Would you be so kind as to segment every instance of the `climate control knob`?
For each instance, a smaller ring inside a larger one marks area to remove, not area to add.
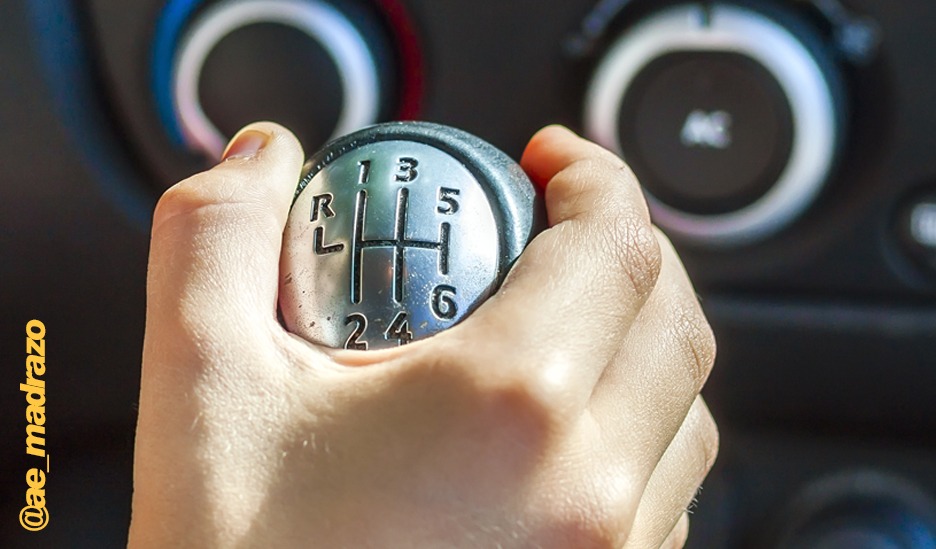
[[[157,83],[157,97],[163,102],[164,118],[169,129],[189,147],[217,159],[229,137],[245,124],[261,118],[277,121],[293,129],[307,148],[314,150],[331,139],[384,119],[394,91],[393,43],[385,34],[378,16],[362,8],[349,12],[326,0],[225,0],[204,6],[185,24],[175,49],[172,73],[167,87]]]
[[[818,34],[793,13],[757,11],[751,8],[718,3],[679,5],[654,14],[633,25],[613,43],[597,67],[586,96],[585,127],[588,136],[625,157],[644,185],[655,221],[676,236],[706,244],[734,246],[767,237],[792,222],[810,206],[831,173],[843,136],[845,98],[841,78]]]

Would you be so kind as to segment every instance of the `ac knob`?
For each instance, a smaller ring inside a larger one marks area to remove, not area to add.
[[[812,204],[832,172],[843,140],[845,103],[843,80],[818,32],[787,8],[758,9],[725,3],[679,5],[648,16],[631,26],[612,44],[597,67],[587,93],[584,119],[587,136],[624,156],[644,185],[655,222],[676,237],[708,245],[739,245],[768,237],[790,224]]]

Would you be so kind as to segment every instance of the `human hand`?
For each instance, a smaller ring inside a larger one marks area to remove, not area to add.
[[[154,214],[147,296],[148,302],[135,461],[130,547],[636,547],[682,546],[688,526],[685,510],[715,458],[718,432],[699,394],[714,360],[714,340],[673,247],[652,227],[636,180],[618,158],[560,128],[547,128],[532,138],[521,163],[534,180],[545,185],[549,227],[528,246],[497,293],[460,324],[430,338],[391,350],[363,352],[320,348],[286,332],[276,318],[281,236],[304,155],[294,137],[278,125],[262,123],[249,126],[232,141],[226,161],[171,188],[161,199]]]

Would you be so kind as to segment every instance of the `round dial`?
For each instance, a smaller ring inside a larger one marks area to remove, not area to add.
[[[307,148],[317,148],[329,140],[378,121],[387,101],[386,92],[394,87],[388,80],[386,52],[393,50],[378,30],[378,26],[359,13],[353,19],[328,2],[317,0],[228,0],[210,5],[193,18],[177,45],[170,87],[175,128],[189,147],[217,159],[228,139],[239,127],[256,119],[270,119],[289,125]]]
[[[730,4],[685,4],[649,16],[628,29],[610,48],[598,66],[586,96],[585,125],[587,136],[624,156],[644,185],[655,221],[674,235],[709,244],[740,244],[763,238],[789,224],[811,204],[830,174],[842,137],[843,101],[840,77],[816,37],[794,17],[777,16]]]

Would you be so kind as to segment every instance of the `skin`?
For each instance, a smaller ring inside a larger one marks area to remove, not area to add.
[[[154,215],[148,281],[148,300],[129,547],[682,547],[689,530],[686,511],[715,458],[719,441],[716,426],[699,394],[714,362],[715,342],[692,287],[671,244],[652,226],[636,178],[618,157],[560,127],[545,127],[530,140],[521,165],[544,190],[550,226],[523,253],[499,291],[464,322],[431,338],[392,350],[363,352],[320,348],[287,332],[276,319],[281,235],[304,155],[294,136],[278,125],[257,122],[236,135],[221,164],[174,186],[160,199]]]

